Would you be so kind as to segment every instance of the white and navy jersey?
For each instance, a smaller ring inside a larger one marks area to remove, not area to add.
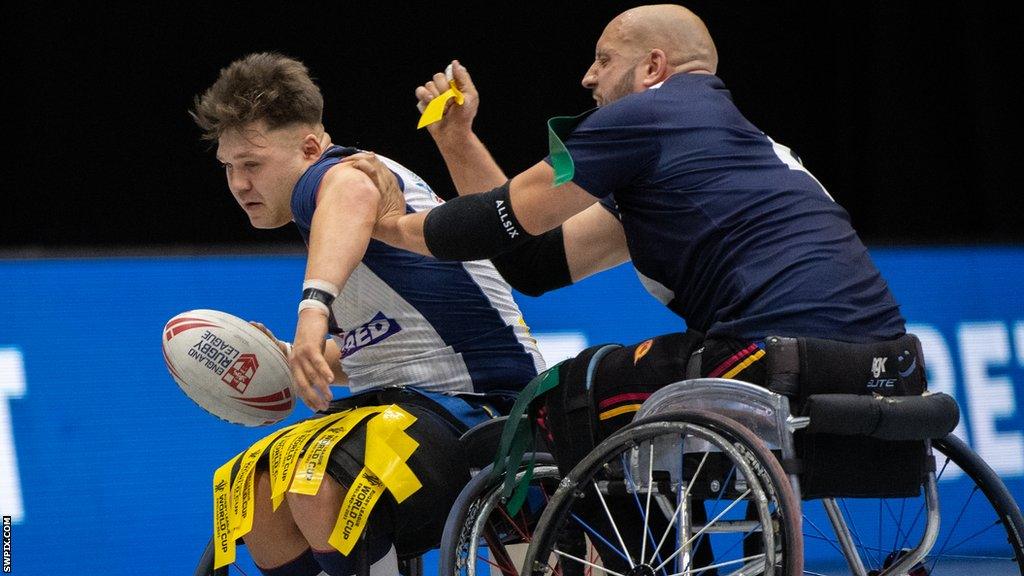
[[[891,338],[904,332],[904,322],[893,297],[851,225],[847,214],[786,148],[774,142],[741,115],[719,77],[702,74],[674,74],[658,87],[628,96],[592,112],[563,142],[575,165],[573,181],[619,217],[624,229],[631,259],[646,289],[685,320],[689,327],[712,335],[756,339],[769,335],[818,337],[854,341]]]
[[[489,261],[443,262],[371,240],[365,255],[332,305],[333,319],[332,334],[342,351],[342,364],[353,392],[391,385],[414,386],[430,391],[490,393],[519,390],[544,367],[542,358],[506,283]],[[294,188],[291,205],[293,218],[307,244],[319,186],[327,170],[358,149],[331,146],[303,175]],[[428,210],[442,202],[424,181],[408,169],[384,157],[378,156],[395,174],[404,193],[408,213]]]

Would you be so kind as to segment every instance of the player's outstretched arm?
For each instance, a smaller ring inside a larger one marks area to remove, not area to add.
[[[331,288],[335,297],[343,289],[348,279],[365,254],[381,203],[381,195],[376,185],[367,175],[343,163],[328,170],[321,184],[312,221],[305,278],[307,282],[315,280]],[[300,309],[290,364],[297,393],[310,408],[316,410],[326,409],[332,396],[329,386],[335,379],[335,374],[325,357],[328,316],[325,310],[314,307]]]
[[[452,60],[451,67],[454,81],[464,97],[463,105],[456,105],[454,99],[447,101],[445,114],[441,120],[427,127],[445,162],[459,195],[464,195],[483,192],[501,185],[508,179],[482,142],[473,131],[472,125],[480,103],[479,94],[467,70],[456,60]],[[433,75],[431,80],[416,88],[415,93],[420,109],[450,88],[446,74],[440,72]]]
[[[382,212],[373,230],[374,237],[396,247],[445,260],[467,261],[492,258],[509,251],[558,226],[574,215],[596,203],[596,199],[573,182],[556,186],[553,182],[553,169],[545,162],[541,162],[502,185],[485,193],[456,198],[429,211],[409,214],[392,211]],[[382,196],[387,199],[391,185],[382,184],[389,181],[388,168],[371,154],[357,154],[346,159],[352,166],[369,175],[381,188]]]

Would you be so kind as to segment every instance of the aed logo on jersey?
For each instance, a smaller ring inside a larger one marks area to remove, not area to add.
[[[400,325],[393,319],[387,318],[382,312],[378,312],[369,322],[345,333],[343,349],[343,355],[348,356],[363,348],[376,344],[401,331]]]

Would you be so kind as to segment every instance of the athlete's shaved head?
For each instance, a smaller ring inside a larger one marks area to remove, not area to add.
[[[718,56],[714,43],[703,21],[691,11],[679,5],[663,4],[635,7],[617,16],[607,25],[597,43],[595,61],[583,79],[583,85],[592,90],[598,105],[608,104],[631,93],[642,91],[676,73],[700,73],[713,74],[717,71]]]
[[[716,48],[704,23],[698,16],[683,6],[668,4],[641,6],[625,11],[610,22],[605,31],[614,30],[620,39],[640,52],[647,52],[653,49],[661,49],[668,57],[671,66],[687,68],[676,72],[683,72],[695,69],[702,69],[713,74],[716,70],[718,61]]]

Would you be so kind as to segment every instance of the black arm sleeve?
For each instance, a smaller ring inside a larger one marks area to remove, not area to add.
[[[534,236],[510,251],[491,259],[495,267],[502,276],[512,287],[528,296],[539,296],[546,292],[572,284],[564,243],[562,227],[559,227],[539,236]]]
[[[533,237],[522,228],[512,210],[509,200],[509,181],[490,191],[455,198],[429,211],[425,219],[423,231],[426,245],[432,255],[439,260],[469,261],[491,258],[509,251],[526,242]]]

